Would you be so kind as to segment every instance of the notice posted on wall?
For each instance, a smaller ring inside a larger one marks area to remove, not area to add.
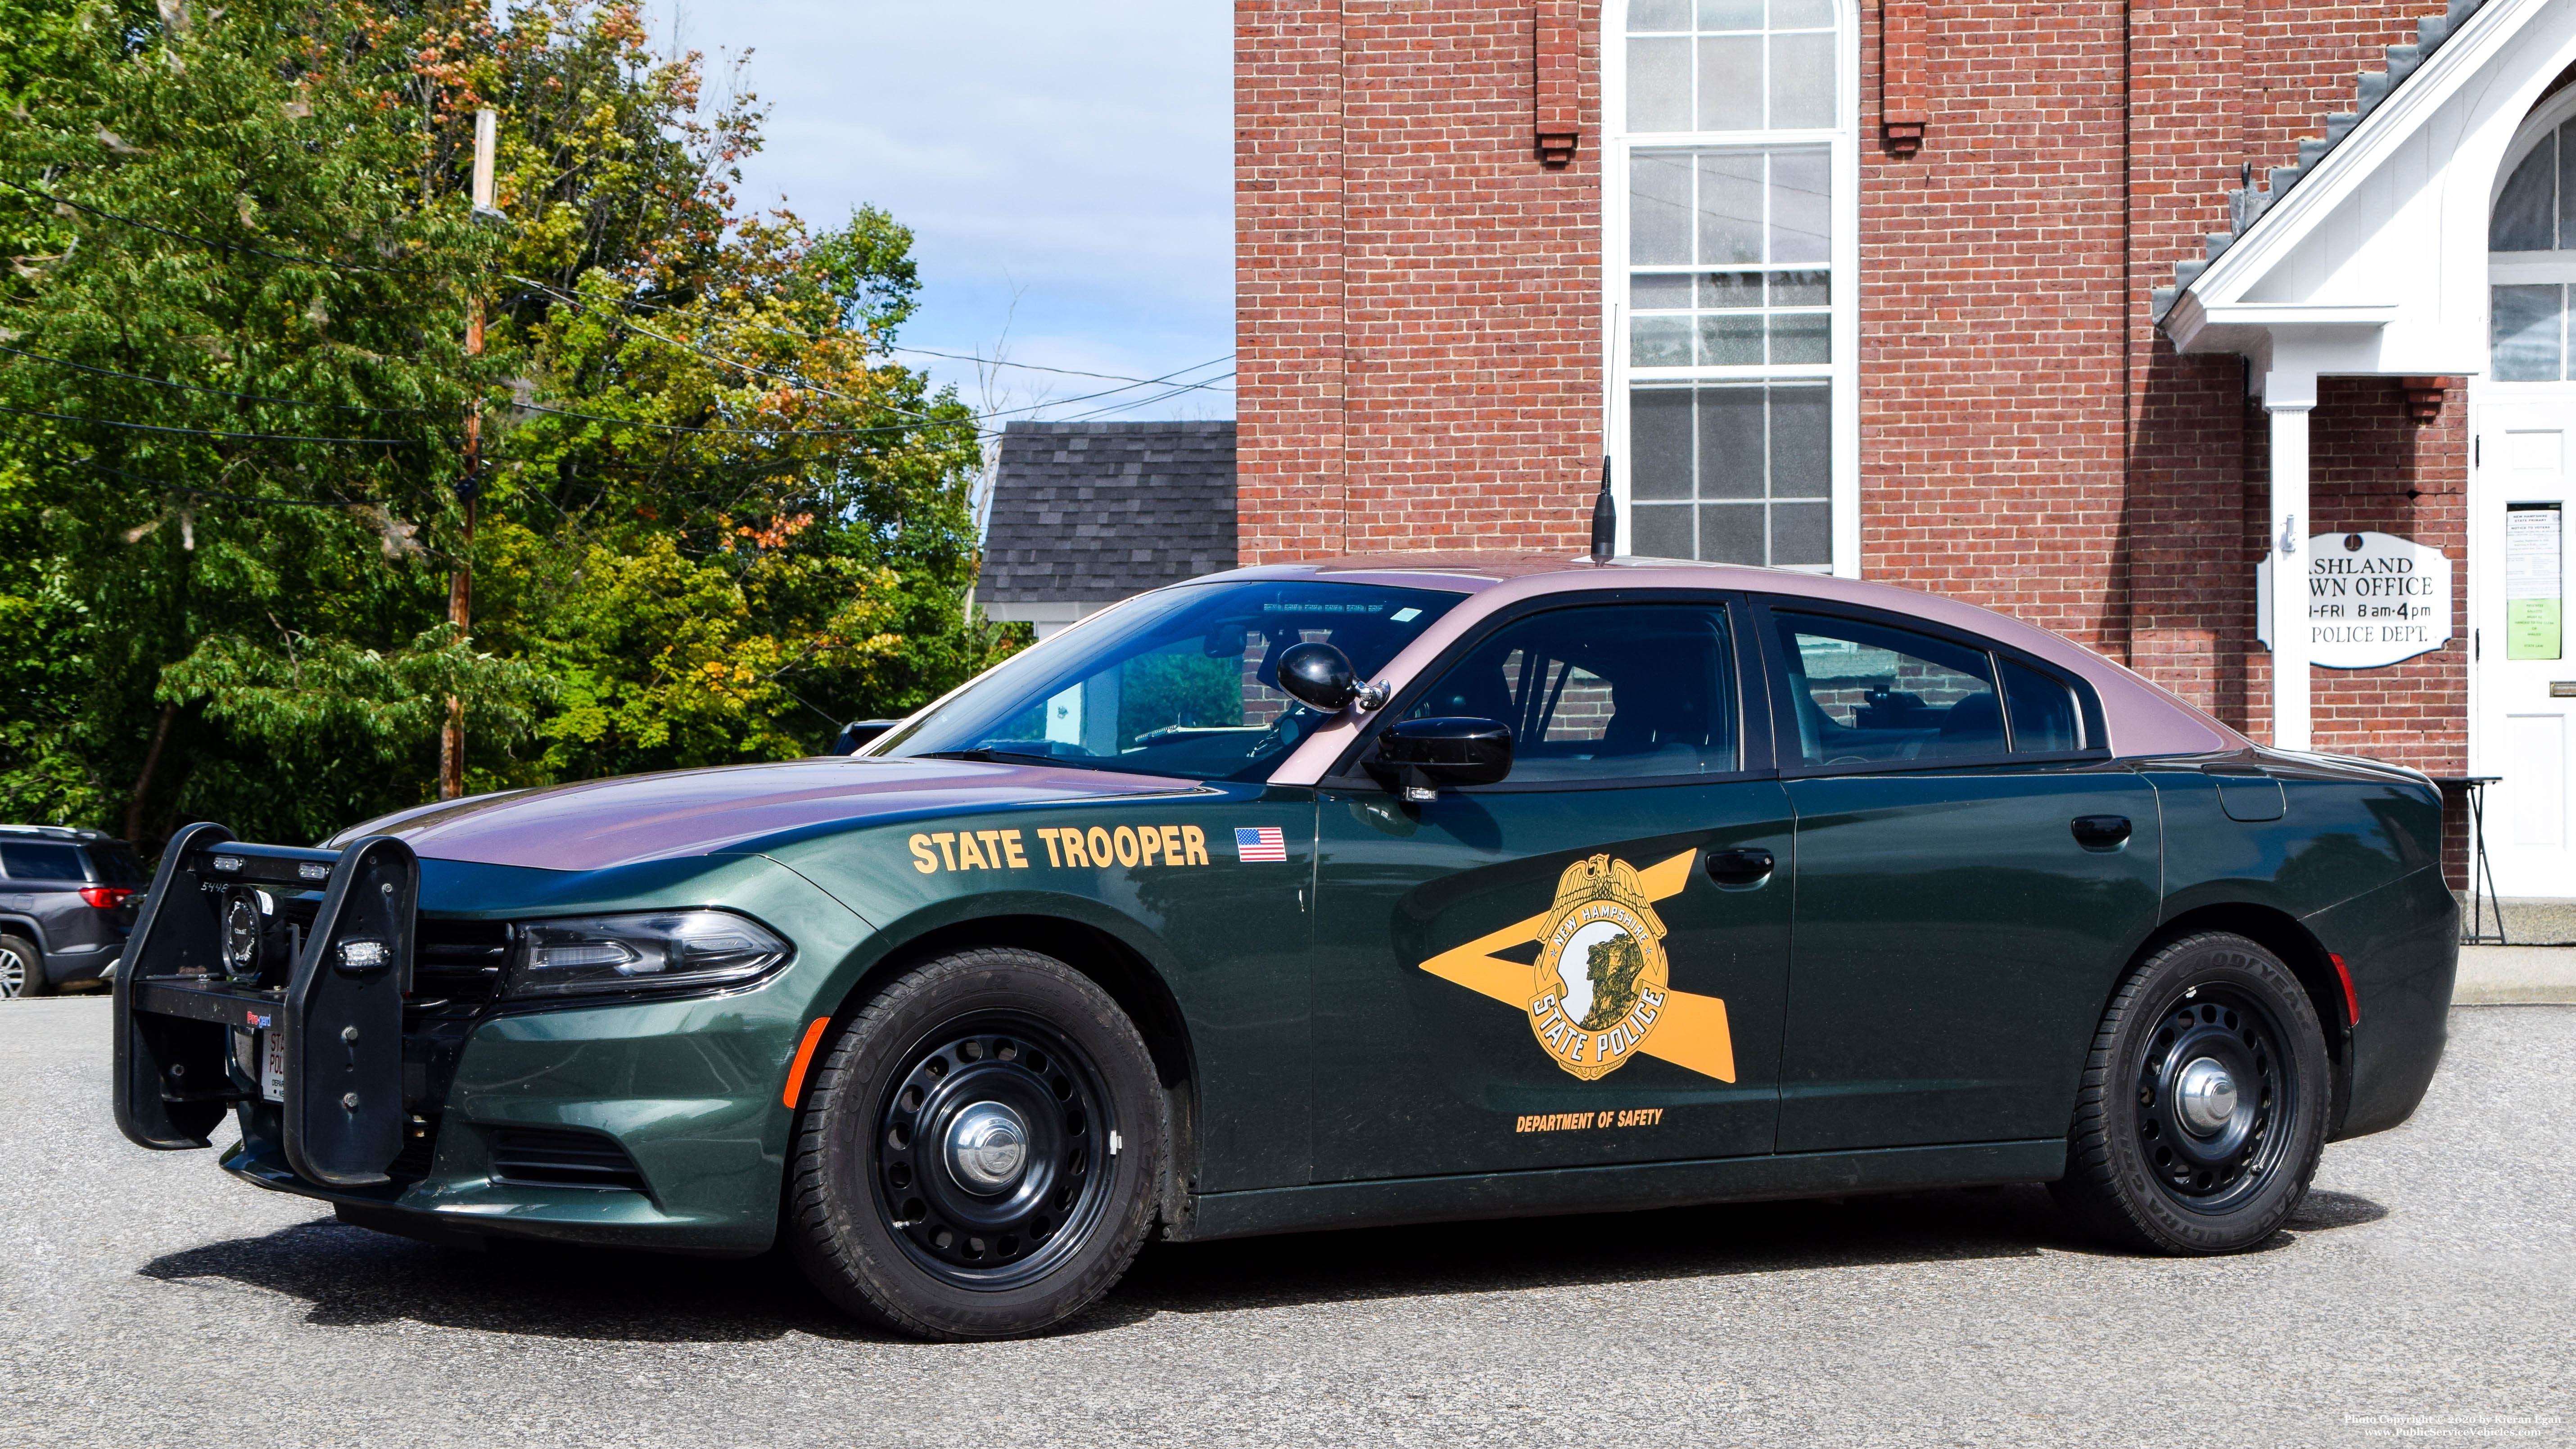
[[[2563,656],[2563,506],[2553,503],[2509,504],[2506,512],[2505,587],[2507,614],[2507,658],[2511,660],[2556,660]]]

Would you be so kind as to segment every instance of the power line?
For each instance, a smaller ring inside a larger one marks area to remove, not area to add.
[[[218,430],[155,425],[18,408],[0,405],[0,412],[78,424],[91,424],[144,432],[241,440],[331,444],[404,446],[417,444],[417,439],[329,437]]]
[[[988,358],[974,354],[962,354],[886,342],[875,344],[887,351],[929,356],[990,366],[1149,385],[1158,380],[1016,362],[1001,358]],[[745,321],[740,325],[806,342],[819,342],[825,339],[814,334],[774,325]],[[674,314],[678,309],[667,305],[635,301],[626,304],[639,309]],[[553,291],[530,279],[519,277],[512,279]],[[1229,353],[1213,362],[1231,361],[1235,354]],[[1202,384],[1197,385],[1215,391],[1231,391]],[[559,298],[565,294],[553,292]]]
[[[1119,412],[1131,411],[1136,408],[1149,406],[1181,396],[1192,389],[1185,387],[1178,387],[1156,396],[1100,408],[1070,418],[1047,420],[1064,422],[1081,421]],[[1232,372],[1210,381],[1236,376]]]
[[[91,206],[1,177],[0,183],[29,195],[139,229],[198,245],[235,251],[301,264],[355,272],[402,275],[430,275],[430,269],[414,267],[391,267],[345,262],[319,257],[284,253],[181,232]]]
[[[356,507],[384,507],[388,505],[362,500],[318,500],[263,497],[200,489],[143,476],[85,459],[64,458],[49,454],[61,462],[145,484],[172,493],[253,504],[344,509]]]
[[[244,393],[183,383],[171,380],[117,371],[0,345],[0,352],[41,361],[97,375],[140,382],[165,387],[242,400],[312,408],[323,408],[370,413],[413,415],[428,410],[412,408],[389,408],[324,402]]]
[[[874,399],[856,398],[808,381],[801,376],[714,354],[692,344],[645,329],[622,311],[603,314],[636,332],[719,365],[785,381],[829,397],[880,406],[916,417],[924,416]],[[1216,359],[1182,368],[1158,378],[1137,380],[1126,387],[976,415],[979,421],[1106,397],[1141,386],[1166,385],[1188,373],[1219,364],[1235,355],[1230,353]],[[535,288],[585,312],[601,315],[602,310],[536,279],[513,275],[510,279]],[[1206,384],[1184,384],[1178,391],[1186,391]]]
[[[273,251],[173,230],[74,201],[1,177],[0,184],[48,201],[180,241],[302,264],[366,273],[425,275],[428,269],[383,267]],[[1064,399],[1054,399],[1018,408],[971,415],[974,423],[1107,397],[1139,387],[1168,384],[1190,372],[1231,360],[1231,353],[1151,379],[1137,379],[885,344],[887,349],[992,365],[1125,382],[1128,386]],[[828,397],[885,408],[932,426],[953,425],[953,420],[935,418],[876,399],[857,398],[817,384],[804,377],[713,354],[642,327],[622,313],[610,314],[632,330],[720,365],[784,381]],[[0,409],[21,415],[157,432],[254,440],[393,445],[412,440],[329,438],[164,427],[19,409]],[[364,412],[417,413],[415,409],[388,409],[237,393],[102,369],[13,349],[1,350],[102,375],[253,401]],[[522,408],[603,422],[678,432],[774,434],[777,430],[708,429],[633,422],[522,404]],[[1212,386],[1233,373],[1218,378],[1180,384],[1153,398],[1096,410],[1084,418],[1149,405],[1196,390],[1231,391]],[[541,281],[513,275],[510,279],[532,287],[578,309],[595,313],[599,310]],[[797,429],[784,431],[814,435],[848,435],[910,431],[901,426],[858,429]],[[817,340],[800,333],[755,323],[751,326],[808,341]]]
[[[889,343],[884,345],[887,350],[975,363],[979,365],[1009,368],[1148,385],[1155,380],[1127,376],[1023,363],[971,354],[960,354]],[[1213,379],[1193,386],[1212,391],[1232,391],[1213,387],[1212,383],[1220,379]],[[1231,353],[1214,361],[1230,361],[1235,355]]]
[[[977,420],[973,415],[952,419],[927,418],[912,423],[854,428],[745,428],[680,425],[608,417],[529,403],[513,403],[516,410],[670,433],[755,436],[764,437],[839,436],[916,432],[943,426],[974,426]],[[978,434],[991,431],[977,427]]]

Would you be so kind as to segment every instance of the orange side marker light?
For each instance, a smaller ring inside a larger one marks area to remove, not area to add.
[[[815,1019],[807,1028],[791,1065],[782,1096],[783,1105],[790,1109],[797,1108],[810,1063],[830,1018],[826,1016]]]
[[[2359,1012],[2357,993],[2354,981],[2343,957],[2339,954],[2329,953],[2329,958],[2336,970],[2341,983],[2348,1009],[2348,1025],[2357,1025]]]

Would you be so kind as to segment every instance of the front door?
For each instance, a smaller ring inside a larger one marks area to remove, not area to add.
[[[2507,897],[2576,897],[2576,685],[2576,668],[2568,654],[2564,600],[2570,473],[2576,469],[2576,386],[2562,384],[2495,384],[2482,389],[2472,493],[2471,612],[2474,720],[2471,773],[2501,777],[2487,792],[2485,836],[2497,891]]]
[[[1447,790],[1420,804],[1358,777],[1327,781],[1319,805],[1315,984],[1315,1177],[1335,1181],[1765,1153],[1772,1147],[1787,946],[1790,823],[1758,708],[1747,731],[1737,655],[1745,630],[1724,600],[1688,599],[1549,609],[1498,624],[1388,711],[1393,717],[1475,716],[1508,723],[1517,742],[1514,773],[1501,785]]]

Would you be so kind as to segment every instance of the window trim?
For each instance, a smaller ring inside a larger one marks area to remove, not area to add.
[[[1912,633],[1986,654],[2007,742],[2003,752],[1987,755],[1838,766],[1790,763],[1784,750],[1775,750],[1782,780],[1889,774],[1927,774],[2036,765],[2101,762],[2115,758],[2107,743],[2072,751],[2016,753],[2011,750],[2010,710],[2003,694],[2001,663],[2007,660],[2033,669],[2073,690],[2088,741],[2109,739],[2097,691],[2072,671],[1970,631],[1858,605],[1786,595],[1756,594],[1750,599],[1760,620],[1767,692],[1773,704],[1772,732],[1778,744],[1797,739],[1797,725],[1786,686],[1788,675],[1776,616],[1787,614],[1839,619]]]
[[[1837,125],[1823,129],[1711,132],[1631,132],[1627,129],[1626,4],[1613,0],[1602,7],[1600,37],[1603,153],[1600,304],[1604,342],[1603,413],[1605,451],[1613,457],[1612,492],[1618,506],[1619,552],[1632,553],[1628,394],[1631,381],[1628,294],[1630,159],[1635,150],[1773,149],[1823,144],[1830,154],[1832,239],[1827,266],[1832,278],[1830,362],[1804,377],[1824,379],[1830,391],[1829,575],[1860,578],[1859,250],[1861,19],[1857,0],[1834,0]],[[1649,380],[1724,382],[1757,380],[1724,375],[1738,369],[1693,369],[1655,369]],[[1796,382],[1802,378],[1765,371],[1759,380]]]
[[[1653,776],[1621,776],[1589,780],[1503,781],[1489,785],[1445,787],[1443,792],[1470,795],[1530,794],[1735,783],[1775,778],[1775,711],[1760,645],[1749,633],[1757,614],[1746,595],[1736,592],[1660,589],[1588,592],[1577,600],[1558,595],[1534,599],[1497,611],[1423,667],[1373,716],[1314,786],[1319,791],[1390,793],[1358,764],[1388,725],[1415,704],[1459,662],[1504,629],[1541,614],[1639,604],[1682,604],[1719,607],[1725,612],[1736,679],[1737,736],[1743,768],[1733,772]]]
[[[2486,251],[2486,285],[2479,295],[2486,310],[2482,329],[2487,370],[2479,380],[2483,388],[2563,388],[2576,380],[2576,367],[2570,364],[2569,314],[2576,311],[2576,299],[2563,297],[2560,314],[2561,375],[2560,379],[2503,381],[2496,377],[2494,291],[2499,285],[2576,285],[2576,245],[2551,251]],[[2576,86],[2546,99],[2520,122],[2492,179],[2481,234],[2491,239],[2494,215],[2507,186],[2522,164],[2560,127],[2576,120]],[[2567,161],[2560,157],[2560,177],[2563,182]]]

